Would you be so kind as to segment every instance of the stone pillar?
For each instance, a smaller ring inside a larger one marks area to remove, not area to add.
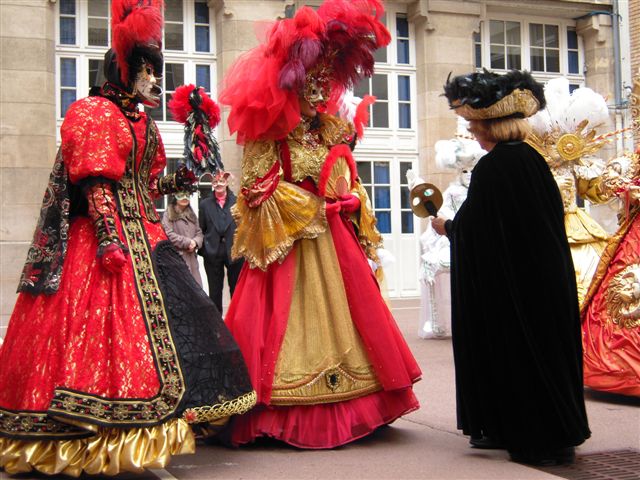
[[[215,11],[217,56],[217,80],[220,89],[223,85],[223,76],[238,56],[259,44],[256,33],[265,28],[268,22],[284,17],[285,7],[293,1],[277,0],[260,1],[252,0],[209,0]],[[227,123],[228,109],[223,107],[221,124],[218,128],[218,138],[225,168],[238,178],[233,188],[238,189],[241,168],[242,148],[236,144],[235,136],[230,134]]]
[[[454,75],[467,73],[475,70],[473,32],[478,31],[481,12],[481,4],[444,0],[419,0],[412,3],[409,8],[409,20],[415,23],[416,39],[416,55],[418,106],[419,171],[428,183],[432,183],[444,190],[455,175],[449,170],[436,169],[434,144],[439,140],[452,138],[456,131],[457,116],[449,109],[446,99],[442,97],[443,87],[450,72]]]
[[[1,0],[0,6],[0,122],[0,337],[3,337],[15,302],[17,283],[38,216],[44,192],[55,156],[56,140],[54,55],[54,5],[48,0]]]

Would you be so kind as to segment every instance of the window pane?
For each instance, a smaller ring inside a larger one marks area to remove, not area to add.
[[[397,40],[397,62],[400,64],[410,64],[409,55],[409,40]]]
[[[162,121],[164,120],[163,116],[164,106],[164,101],[161,97],[161,100],[160,105],[156,108],[151,108],[145,107],[145,111],[150,117],[156,121]]]
[[[195,2],[195,23],[209,24],[209,9],[206,2]]]
[[[69,107],[76,99],[76,93],[75,89],[73,90],[61,90],[61,117],[64,117]]]
[[[491,49],[490,53],[491,57],[491,68],[500,69],[505,69],[505,64],[504,47],[499,45],[493,45],[489,48]]]
[[[75,18],[64,17],[60,17],[60,43],[67,45],[73,45],[76,43],[75,26]]]
[[[504,44],[504,22],[500,21],[492,20],[490,22],[490,43],[495,44]]]
[[[405,184],[407,183],[406,174],[408,170],[412,168],[412,163],[410,162],[400,162],[400,182],[401,184]],[[408,206],[405,208],[409,208]]]
[[[88,5],[88,15],[96,17],[108,17],[109,13],[108,11],[109,9],[108,0],[89,0]]]
[[[476,68],[480,68],[482,65],[482,54],[481,56],[482,49],[481,44],[476,44],[475,47],[475,64]]]
[[[391,233],[391,219],[390,212],[378,212],[377,210],[375,214],[377,219],[377,227],[380,233],[385,234]]]
[[[507,44],[512,45],[521,45],[520,35],[521,37],[520,30],[520,22],[506,22],[506,32]]]
[[[183,50],[183,24],[165,24],[165,48],[168,50]]]
[[[60,61],[60,85],[63,87],[76,87],[76,64],[75,59],[63,58]]]
[[[383,47],[375,51],[374,56],[375,61],[378,62],[383,63],[387,63],[387,47]]]
[[[572,93],[573,93],[573,91],[581,87],[579,86],[581,85],[574,84],[570,84],[569,87],[569,92]]]
[[[165,21],[172,21],[183,22],[182,0],[165,0]]]
[[[571,49],[578,49],[578,41],[577,34],[575,29],[569,28],[567,31],[567,40],[568,48]]]
[[[376,75],[378,74],[372,76],[372,94],[379,100],[388,100],[388,79],[386,75]]]
[[[104,76],[103,68],[104,60],[89,59],[89,86],[101,86],[106,80]]]
[[[357,162],[357,167],[358,175],[360,178],[361,183],[366,184],[371,184],[371,162]]]
[[[195,29],[196,39],[196,43],[195,50],[198,52],[210,52],[209,30],[209,26],[196,26]]]
[[[546,52],[546,72],[560,72],[559,61],[559,50],[547,49]]]
[[[354,95],[359,97],[362,98],[366,95],[370,94],[370,83],[369,85],[370,80],[367,78],[363,78],[354,88]]]
[[[409,209],[410,207],[410,192],[408,188],[409,187],[403,186],[400,189],[400,200],[401,208],[404,209]],[[405,180],[403,179],[406,178],[401,176],[401,180]]]
[[[108,23],[106,19],[94,18],[88,18],[88,39],[89,45],[96,46],[108,46]]]
[[[531,70],[535,71],[544,71],[544,50],[540,48],[531,48],[530,53]]]
[[[569,51],[568,54],[568,69],[569,73],[576,74],[580,73],[579,72],[579,61],[578,52],[576,51]]]
[[[375,209],[385,208],[384,209],[390,208],[390,187],[380,187],[376,186],[374,190],[375,198]]]
[[[400,101],[411,101],[410,94],[410,77],[408,76],[402,75],[398,77],[398,97]]]
[[[406,211],[401,213],[402,217],[401,216],[402,222],[402,233],[412,233],[414,232],[413,223],[414,217],[413,213],[409,211],[409,212]]]
[[[508,69],[521,69],[521,51],[520,47],[507,47],[507,61]]]
[[[375,184],[390,184],[389,163],[385,162],[374,162],[374,180]],[[376,205],[376,208],[386,208],[381,206]]]
[[[373,127],[382,128],[388,128],[389,126],[388,103],[375,103],[372,107],[372,119]]]
[[[545,43],[547,47],[555,48],[559,48],[559,44],[558,27],[557,25],[545,25]]]
[[[165,89],[168,91],[175,91],[176,88],[184,83],[184,64],[165,64]]]
[[[540,47],[544,46],[543,24],[530,24],[530,42],[532,47]]]
[[[75,0],[60,0],[60,14],[73,15],[75,15]]]
[[[196,82],[197,86],[204,88],[206,92],[210,92],[211,90],[210,68],[209,65],[196,65]]]
[[[404,103],[400,103],[398,109],[399,107],[399,128],[406,129],[411,129],[411,105]]]
[[[396,14],[396,23],[397,37],[408,38],[409,36],[409,30],[408,21],[405,14]]]

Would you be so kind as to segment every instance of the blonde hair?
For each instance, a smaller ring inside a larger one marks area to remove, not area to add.
[[[497,118],[499,119],[473,120],[470,121],[470,130],[473,134],[493,143],[516,141],[524,141],[531,132],[531,127],[527,120],[520,118]]]

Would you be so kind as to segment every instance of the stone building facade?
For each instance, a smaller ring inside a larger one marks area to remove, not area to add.
[[[508,68],[529,68],[540,81],[565,74],[574,86],[585,85],[612,99],[614,93],[613,0],[402,0],[387,2],[387,22],[394,40],[378,58],[376,77],[357,86],[356,94],[372,93],[378,96],[366,140],[355,151],[360,173],[370,192],[388,249],[396,256],[396,262],[387,273],[391,297],[417,296],[420,225],[409,209],[405,174],[408,167],[419,171],[428,181],[446,187],[453,174],[435,168],[433,146],[436,141],[453,136],[457,121],[440,94],[448,74],[466,73],[482,66],[498,71]],[[57,147],[59,127],[68,103],[86,95],[91,84],[100,82],[101,59],[108,44],[108,0],[0,0],[0,194],[0,338],[4,331],[15,300],[15,288],[39,212],[42,196]],[[205,84],[214,97],[225,70],[242,53],[256,44],[256,27],[262,21],[287,17],[303,4],[318,5],[320,1],[264,0],[167,0],[165,40],[165,89],[168,93],[180,83]],[[155,112],[173,167],[182,152],[182,130],[163,109]],[[239,175],[241,151],[224,124],[217,129],[226,168]],[[635,22],[631,29],[634,53],[634,72],[638,69],[639,0],[631,0],[628,10]]]

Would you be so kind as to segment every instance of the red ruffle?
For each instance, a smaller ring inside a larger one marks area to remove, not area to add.
[[[292,406],[260,406],[242,416],[233,419],[232,443],[238,445],[248,443],[261,436],[267,436],[280,440],[297,447],[309,449],[322,449],[333,448],[350,442],[369,434],[382,425],[388,424],[400,417],[418,408],[419,404],[412,390],[410,388],[397,391],[382,391],[347,401],[327,404]]]

